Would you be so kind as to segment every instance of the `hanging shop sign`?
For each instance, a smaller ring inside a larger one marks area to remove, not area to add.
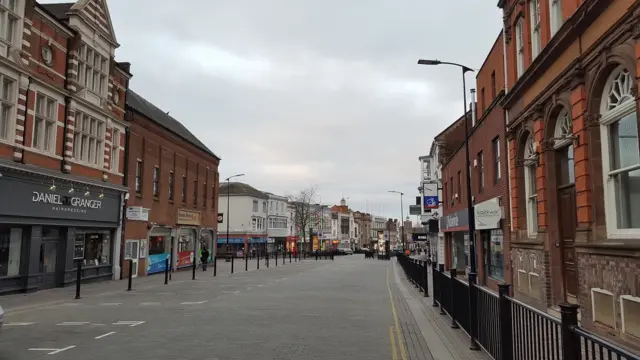
[[[177,224],[186,225],[192,225],[199,226],[201,223],[201,213],[197,211],[188,210],[184,209],[178,209],[177,212],[177,218],[176,220]]]
[[[128,220],[139,221],[148,221],[149,217],[149,209],[141,207],[142,206],[129,206],[127,209],[126,216]]]
[[[410,205],[410,215],[421,215],[422,211],[420,205]]]
[[[469,218],[467,209],[463,209],[448,215],[446,215],[440,218],[440,230],[444,232],[449,231],[457,231],[461,228],[465,228],[469,226]]]
[[[474,205],[474,212],[475,226],[476,230],[484,230],[495,229],[500,228],[500,221],[503,216],[503,212],[502,208],[498,205],[497,198],[496,198]]]

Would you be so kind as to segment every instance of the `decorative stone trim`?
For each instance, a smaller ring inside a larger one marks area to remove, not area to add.
[[[599,113],[586,113],[582,116],[584,116],[585,127],[589,128],[592,127],[599,127],[600,123],[601,114]]]
[[[544,140],[540,142],[540,147],[542,152],[554,151],[554,141],[550,140]]]

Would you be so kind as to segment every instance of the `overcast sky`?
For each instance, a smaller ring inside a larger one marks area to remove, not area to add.
[[[502,27],[501,14],[494,1],[466,0],[155,0],[108,0],[119,47],[115,59],[132,62],[131,88],[182,122],[215,153],[222,158],[220,169],[221,180],[232,174],[245,173],[244,181],[259,189],[279,194],[294,194],[314,184],[318,185],[323,204],[334,204],[347,197],[351,208],[389,217],[400,217],[399,196],[386,192],[392,190],[404,191],[405,217],[417,194],[420,172],[418,157],[427,154],[434,136],[462,114],[462,94],[460,73],[458,68],[417,66],[417,58],[433,58],[462,63],[478,70]],[[475,76],[468,76],[467,83],[475,87]]]

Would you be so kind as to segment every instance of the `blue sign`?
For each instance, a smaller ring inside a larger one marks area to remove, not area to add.
[[[170,258],[170,253],[163,253],[161,254],[148,255],[147,259],[148,261],[147,270],[147,274],[151,274],[155,273],[164,272],[166,268],[165,260]]]
[[[263,238],[253,237],[254,238],[249,238],[249,243],[267,243],[267,238]]]
[[[438,196],[436,195],[434,196],[424,196],[423,203],[424,210],[425,209],[436,209],[439,207],[439,203]]]
[[[244,244],[244,238],[230,238],[228,239],[230,244]],[[219,235],[217,239],[217,243],[220,244],[225,244],[227,243],[227,239],[226,237],[222,237]]]

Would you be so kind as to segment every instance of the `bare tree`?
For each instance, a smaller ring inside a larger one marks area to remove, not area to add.
[[[318,185],[314,185],[300,191],[298,195],[289,197],[289,202],[294,211],[294,221],[296,229],[301,232],[301,242],[306,245],[306,231],[308,227],[314,225],[313,221],[316,214],[312,205],[317,193]],[[310,249],[306,249],[304,250],[310,251]]]

